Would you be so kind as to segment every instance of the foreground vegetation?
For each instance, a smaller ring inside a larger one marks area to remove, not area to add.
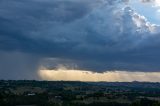
[[[160,83],[135,82],[127,83],[129,82],[120,83],[117,82],[113,83],[101,82],[97,83],[89,82],[74,82],[54,81],[56,82],[48,81],[29,81],[25,80],[21,81],[13,81],[9,80],[9,81],[0,80],[0,106],[20,106],[24,105],[29,106],[160,106]]]

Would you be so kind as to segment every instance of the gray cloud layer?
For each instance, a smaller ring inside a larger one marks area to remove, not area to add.
[[[160,40],[159,33],[160,27],[156,25],[153,25],[147,21],[144,17],[135,12],[132,8],[124,5],[129,0],[91,0],[53,0],[55,1],[48,0],[44,1],[40,0],[0,0],[0,51],[2,51],[1,56],[5,56],[4,52],[8,54],[12,54],[14,52],[18,52],[22,54],[26,57],[25,54],[31,55],[30,58],[32,61],[32,56],[38,56],[34,63],[37,68],[40,59],[47,58],[53,58],[48,60],[45,59],[41,64],[48,68],[53,68],[60,64],[64,64],[68,66],[76,65],[76,68],[95,71],[100,72],[108,70],[116,70],[139,71],[159,71],[160,67],[159,65],[160,61]],[[6,69],[5,67],[0,67],[0,71],[1,77],[7,75],[3,70],[8,70],[7,73],[13,73],[20,72],[15,69],[11,72],[10,69]],[[10,64],[3,62],[13,58],[6,56],[0,60],[0,66],[5,63],[7,68]],[[11,56],[24,59],[24,65],[27,60],[22,58],[18,56],[13,55]],[[26,73],[29,71],[24,71],[22,72]],[[20,70],[24,70],[21,67]]]

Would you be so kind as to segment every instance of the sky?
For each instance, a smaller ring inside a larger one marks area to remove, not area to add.
[[[17,80],[19,79],[52,80],[69,80],[92,81],[134,81],[136,80],[141,81],[160,82],[160,4],[160,0],[44,0],[0,0],[0,79],[13,79]]]

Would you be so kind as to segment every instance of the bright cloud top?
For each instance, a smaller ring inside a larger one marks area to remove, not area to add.
[[[160,6],[160,0],[155,0],[155,5]]]

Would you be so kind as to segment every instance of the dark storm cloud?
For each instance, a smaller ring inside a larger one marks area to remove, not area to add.
[[[90,4],[87,2],[81,1],[77,1],[73,2],[72,0],[65,1],[61,0],[57,1],[58,0],[54,1],[46,0],[48,1],[34,0],[27,0],[29,1],[24,0],[18,1],[20,0],[10,0],[8,1],[2,0],[0,6],[0,39],[2,43],[1,44],[1,49],[18,49],[23,51],[23,50],[32,48],[37,50],[39,47],[43,47],[47,49],[51,48],[46,46],[49,45],[57,45],[53,42],[49,42],[47,43],[43,37],[48,36],[47,33],[43,33],[37,36],[31,33],[39,33],[42,29],[47,31],[48,27],[50,27],[49,25],[53,23],[64,24],[78,19],[86,15],[91,9]],[[54,37],[54,32],[52,32],[52,36]],[[34,38],[33,40],[34,36],[36,36],[35,39]],[[54,46],[57,48],[59,47]],[[30,52],[33,50],[29,51]]]
[[[116,70],[139,71],[159,71],[160,67],[159,65],[160,59],[159,52],[160,54],[160,49],[159,42],[160,44],[159,32],[160,26],[150,24],[146,19],[135,12],[132,8],[128,7],[122,7],[122,3],[130,2],[127,0],[91,0],[53,0],[55,1],[47,0],[46,1],[40,0],[0,0],[0,50],[9,53],[18,52],[28,54],[33,56],[38,56],[35,64],[40,60],[44,58],[53,58],[53,60],[48,62],[42,62],[42,66],[43,65],[48,68],[55,68],[59,64],[64,64],[72,67],[73,64],[76,68],[80,69],[96,71]],[[0,62],[2,65],[4,59]],[[5,71],[0,70],[1,73]],[[34,66],[38,67],[38,65]]]

